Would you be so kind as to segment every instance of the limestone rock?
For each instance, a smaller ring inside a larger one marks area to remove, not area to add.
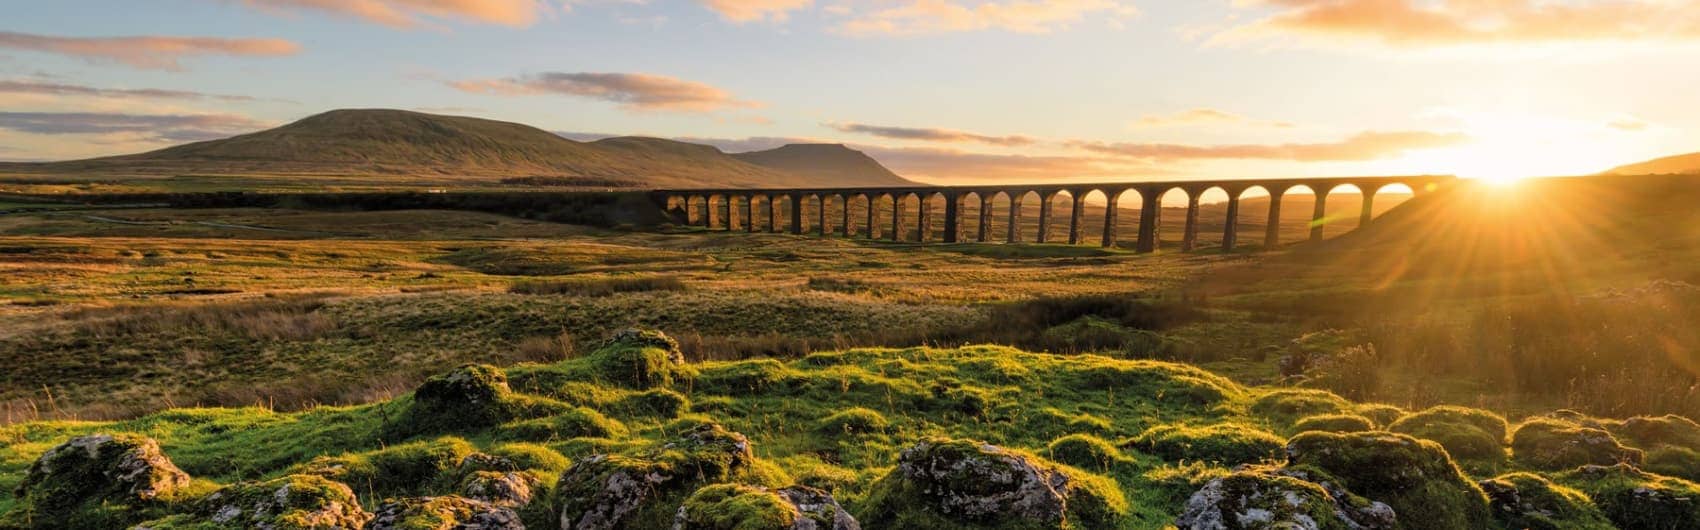
[[[860,530],[859,524],[826,492],[803,486],[794,486],[777,490],[738,484],[718,484],[700,488],[685,500],[676,513],[672,528],[676,530]]]
[[[1278,472],[1251,469],[1239,471],[1229,476],[1212,480],[1190,497],[1174,525],[1181,530],[1229,530],[1272,529],[1308,530],[1374,530],[1395,528],[1393,509],[1384,504],[1365,500],[1338,489],[1332,491],[1323,485]]]
[[[482,501],[452,496],[390,499],[379,507],[371,521],[365,526],[365,530],[524,530],[525,528],[518,515],[511,509]]]
[[[462,495],[468,498],[506,507],[523,507],[531,502],[539,480],[533,473],[520,471],[501,472],[489,471],[475,471],[462,480],[460,490]]]
[[[48,450],[33,463],[14,492],[19,502],[0,521],[0,526],[14,526],[51,528],[52,523],[92,505],[122,514],[125,509],[168,497],[189,483],[190,477],[178,468],[161,452],[157,441],[141,435],[120,433],[87,435],[73,438]]]
[[[727,481],[746,470],[754,460],[748,438],[714,423],[707,423],[693,428],[655,450],[639,455],[594,455],[576,463],[563,473],[555,489],[562,530],[601,530],[627,527],[635,516],[646,509],[654,509],[650,504],[656,497],[672,492],[686,491],[693,484]]]

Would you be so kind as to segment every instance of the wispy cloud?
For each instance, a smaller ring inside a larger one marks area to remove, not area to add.
[[[14,112],[0,111],[0,128],[28,134],[59,135],[100,135],[121,134],[138,135],[147,141],[168,142],[185,142],[220,138],[265,128],[268,124],[248,117],[228,114],[138,114],[83,112]]]
[[[1001,180],[1050,181],[1114,178],[1129,178],[1170,173],[1171,170],[1158,168],[1139,162],[1100,156],[1038,156],[980,153],[952,149],[930,148],[901,148],[870,146],[855,146],[899,174],[932,179],[976,181]]]
[[[955,0],[909,0],[896,6],[855,13],[839,28],[843,33],[853,35],[915,35],[985,30],[1001,30],[1019,33],[1042,34],[1064,29],[1089,17],[1115,21],[1136,15],[1138,11],[1130,5],[1116,0],[1064,0],[1034,1],[1020,0],[968,3]]]
[[[703,5],[727,20],[739,23],[758,21],[783,21],[787,19],[790,12],[812,6],[812,0],[700,0]]]
[[[822,124],[842,132],[862,134],[891,139],[954,143],[973,142],[1009,147],[1031,145],[1039,142],[1035,138],[1017,135],[1003,136],[985,135],[950,129],[934,128],[921,128],[873,125],[857,123],[828,123]]]
[[[545,13],[552,9],[553,3],[543,0],[240,0],[244,4],[267,12],[317,11],[366,21],[396,28],[414,28],[428,25],[430,20],[459,20],[516,27],[531,26]]]
[[[290,41],[279,39],[158,36],[93,37],[65,37],[0,31],[0,47],[64,55],[83,58],[87,60],[118,62],[135,68],[176,71],[184,70],[179,60],[189,56],[208,55],[257,56],[283,56],[298,53],[300,46]]]
[[[1269,39],[1273,40],[1295,35],[1371,42],[1403,48],[1510,42],[1633,41],[1690,40],[1700,38],[1700,8],[1683,0],[1244,0],[1235,5],[1272,11],[1266,17],[1217,35],[1213,40],[1219,42]]]
[[[1161,127],[1207,125],[1218,124],[1239,124],[1285,128],[1295,127],[1289,122],[1251,119],[1245,116],[1225,111],[1209,108],[1196,108],[1168,115],[1150,115],[1142,117],[1135,121],[1134,125],[1141,127]]]
[[[0,93],[42,94],[46,95],[161,99],[200,100],[211,100],[233,102],[248,102],[258,100],[252,96],[208,93],[196,91],[146,88],[134,89],[104,88],[81,85],[24,80],[0,80]]]
[[[659,75],[636,73],[549,72],[498,79],[449,81],[450,86],[466,92],[502,95],[562,95],[616,102],[627,110],[642,111],[709,112],[731,109],[760,107],[760,103],[737,99],[724,90],[707,84]]]
[[[1336,142],[1307,143],[1206,145],[1165,144],[1157,143],[1109,143],[1090,141],[1072,141],[1069,146],[1087,151],[1107,155],[1141,159],[1162,160],[1254,159],[1308,162],[1359,161],[1393,158],[1409,151],[1455,146],[1469,141],[1469,137],[1459,133],[1442,133],[1422,131],[1397,131],[1393,132],[1364,132]]]

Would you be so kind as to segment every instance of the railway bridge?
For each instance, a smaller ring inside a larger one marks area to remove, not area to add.
[[[1453,176],[1420,175],[1416,176],[1350,177],[1054,184],[764,189],[685,189],[653,191],[655,199],[684,223],[714,229],[829,235],[835,231],[828,217],[829,204],[840,205],[836,232],[848,238],[857,234],[851,205],[860,206],[867,216],[858,233],[871,239],[883,236],[897,242],[910,237],[905,223],[913,218],[915,240],[926,242],[933,233],[935,199],[943,198],[943,242],[990,241],[995,199],[1001,196],[1007,201],[1006,242],[1022,241],[1023,202],[1030,194],[1039,197],[1037,243],[1052,243],[1054,199],[1065,194],[1072,203],[1067,221],[1067,243],[1080,245],[1089,235],[1083,223],[1087,197],[1099,193],[1105,199],[1099,243],[1106,248],[1117,244],[1120,204],[1125,193],[1134,192],[1140,204],[1136,252],[1155,252],[1160,241],[1162,198],[1171,191],[1183,192],[1187,201],[1182,250],[1192,250],[1196,245],[1201,195],[1215,189],[1227,194],[1226,219],[1222,234],[1222,249],[1231,251],[1239,240],[1238,223],[1240,201],[1252,190],[1261,189],[1270,198],[1263,247],[1272,249],[1279,241],[1282,199],[1295,189],[1306,188],[1315,196],[1309,238],[1321,240],[1328,196],[1342,187],[1355,187],[1363,197],[1359,227],[1371,222],[1375,193],[1388,186],[1403,186],[1420,195],[1457,181]],[[976,233],[962,233],[968,201],[978,201]],[[804,208],[814,206],[813,231],[805,227]],[[889,203],[889,219],[881,219],[880,210]],[[911,202],[914,212],[906,212],[905,202]],[[788,212],[788,221],[781,219],[781,212]]]

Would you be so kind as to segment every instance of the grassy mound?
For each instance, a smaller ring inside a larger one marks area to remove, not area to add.
[[[1538,530],[1610,530],[1615,528],[1586,495],[1576,490],[1555,484],[1542,476],[1531,473],[1521,472],[1503,475],[1480,483],[1490,500],[1490,505],[1497,520],[1506,528]]]
[[[1285,440],[1271,433],[1246,424],[1224,423],[1203,426],[1163,425],[1151,428],[1128,442],[1126,446],[1173,461],[1202,461],[1228,466],[1278,460],[1281,456]]]
[[[1481,488],[1466,478],[1440,444],[1391,433],[1362,433],[1342,434],[1311,432],[1296,436],[1287,443],[1288,465],[1316,468],[1337,479],[1345,489],[1370,499],[1386,503],[1398,514],[1407,514],[1399,520],[1401,527],[1411,529],[1487,528],[1492,524],[1486,497]]]
[[[1294,423],[1291,431],[1298,432],[1317,431],[1342,433],[1359,432],[1375,430],[1375,423],[1369,419],[1355,414],[1326,414],[1304,417]]]
[[[1407,415],[1388,426],[1388,430],[1439,443],[1454,458],[1474,463],[1497,464],[1506,459],[1504,440],[1507,430],[1507,423],[1501,416],[1482,410],[1451,406],[1439,406]]]
[[[1694,528],[1700,518],[1700,504],[1694,501],[1700,497],[1700,485],[1689,481],[1646,473],[1624,464],[1609,466],[1585,466],[1558,476],[1559,482],[1585,492],[1613,524],[1625,529],[1661,529]]]
[[[1549,418],[1534,418],[1521,423],[1513,434],[1512,444],[1513,458],[1523,464],[1537,469],[1552,470],[1563,470],[1585,465],[1610,465],[1620,463],[1639,464],[1645,456],[1641,450],[1624,446],[1607,431]]]

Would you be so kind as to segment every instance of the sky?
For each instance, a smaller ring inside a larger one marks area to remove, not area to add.
[[[1625,163],[1700,150],[1700,3],[1689,0],[533,0],[0,0],[0,160],[54,160],[128,153],[259,130],[336,108],[394,108],[522,122],[578,140],[626,134],[685,139],[739,152],[798,142],[842,143],[864,150],[902,175],[933,183],[1028,182],[1426,174],[1497,178],[1592,173]]]

